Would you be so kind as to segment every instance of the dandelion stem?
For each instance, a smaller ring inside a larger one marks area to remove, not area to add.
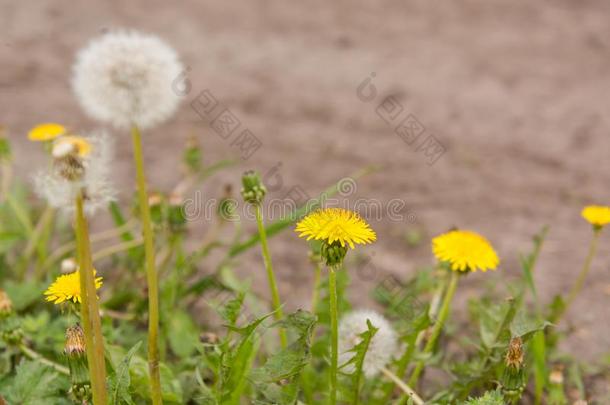
[[[563,309],[557,319],[557,323],[567,311],[568,309],[579,294],[583,287],[592,263],[593,258],[597,250],[598,241],[601,233],[600,230],[595,230],[589,248],[588,254],[586,258],[581,271],[566,300],[566,303]]]
[[[262,208],[260,203],[254,203],[257,223],[261,244],[261,248],[265,267],[267,273],[269,286],[271,291],[273,308],[275,312],[275,318],[279,320],[283,318],[283,314],[278,290],[272,264],[267,241],[266,233],[263,221]],[[286,331],[282,328],[279,328],[279,334],[282,347],[286,347],[287,343]]]
[[[315,264],[314,273],[314,283],[311,304],[311,313],[315,314],[318,303],[319,297],[319,291],[321,276],[321,268],[320,263],[316,260]]]
[[[79,264],[81,299],[81,314],[90,376],[93,395],[93,401],[95,405],[105,405],[107,402],[105,362],[104,358],[103,337],[101,331],[101,322],[99,314],[99,309],[91,259],[90,245],[87,221],[84,215],[82,192],[78,192],[76,199],[76,210],[75,217]]]
[[[148,305],[149,309],[148,330],[148,358],[151,387],[151,397],[153,405],[157,405],[162,403],[162,397],[160,380],[158,338],[159,330],[159,307],[158,282],[155,264],[155,255],[153,235],[144,166],[142,147],[141,134],[139,128],[134,125],[131,130],[133,145],[134,160],[136,168],[136,179],[137,183],[139,204],[144,242],[146,270],[148,289]]]
[[[330,404],[335,405],[337,398],[337,379],[338,357],[338,321],[336,275],[336,268],[333,266],[329,266],[329,273],[328,285],[329,291],[330,313],[331,339],[331,357],[330,380]]]
[[[421,405],[425,403],[420,396],[397,376],[389,370],[386,367],[381,368],[381,372],[399,387],[407,396],[411,398],[416,405]]]
[[[46,358],[37,352],[29,348],[23,344],[19,344],[19,348],[22,353],[30,359],[37,361],[50,367],[62,374],[69,375],[69,369]]]
[[[423,353],[428,354],[432,352],[443,328],[445,322],[448,316],[452,300],[458,284],[459,274],[457,271],[451,271],[451,276],[448,287],[446,291],[442,306],[440,310],[438,318],[433,328],[431,336],[424,348]],[[421,373],[424,367],[424,361],[419,360],[409,380],[408,385],[411,386],[416,386]]]

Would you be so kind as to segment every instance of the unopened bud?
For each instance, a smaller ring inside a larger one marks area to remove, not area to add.
[[[258,204],[262,203],[266,193],[266,189],[261,180],[259,175],[254,171],[248,171],[243,174],[242,179],[242,187],[241,192],[242,196],[247,203],[254,204]]]
[[[551,384],[562,385],[564,384],[563,367],[560,365],[554,368],[549,375],[549,381]]]
[[[0,290],[0,318],[6,317],[12,313],[12,302],[6,292],[2,290]]]

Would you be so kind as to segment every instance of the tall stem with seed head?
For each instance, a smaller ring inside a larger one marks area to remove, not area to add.
[[[78,244],[79,268],[81,299],[81,317],[85,338],[85,345],[93,395],[93,404],[98,405],[107,405],[106,375],[104,355],[103,336],[101,330],[101,323],[93,270],[87,221],[84,214],[82,192],[78,192],[76,199],[76,212],[75,217],[77,246]]]
[[[147,276],[148,292],[148,308],[149,312],[148,327],[148,358],[151,387],[151,396],[153,405],[162,404],[162,398],[160,378],[159,363],[158,334],[159,336],[159,303],[158,280],[155,263],[155,257],[153,233],[144,167],[142,147],[141,134],[138,127],[134,125],[131,132],[132,136],[134,155],[134,159],[136,170],[136,178],[138,193],[139,206],[141,218],[145,253],[145,267]]]

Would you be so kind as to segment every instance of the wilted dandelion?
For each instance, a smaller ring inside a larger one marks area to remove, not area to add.
[[[52,206],[70,212],[74,211],[74,200],[78,192],[84,191],[85,212],[92,215],[99,209],[115,199],[116,192],[111,183],[113,148],[111,139],[104,132],[98,132],[89,137],[62,142],[54,146],[54,169],[51,173],[47,170],[39,172],[34,179],[35,191]],[[61,148],[57,152],[55,148]]]
[[[610,207],[607,206],[591,205],[584,208],[581,213],[582,217],[586,220],[591,224],[597,229],[600,229],[610,223]]]
[[[475,271],[479,269],[486,272],[489,269],[495,269],[499,263],[499,259],[495,251],[489,242],[482,236],[472,231],[456,230],[441,235],[434,238],[432,242],[433,246],[433,252],[439,261],[444,261],[450,263],[451,269],[458,271]]]
[[[0,289],[0,318],[9,314],[12,312],[12,302],[10,298],[6,292],[5,291]]]
[[[78,324],[74,326],[70,327],[66,330],[66,339],[64,349],[64,353],[68,356],[83,356],[85,353],[85,338],[83,330]]]
[[[151,127],[169,118],[175,111],[180,99],[173,91],[171,83],[182,72],[183,68],[175,51],[163,41],[155,36],[143,34],[135,31],[113,31],[93,40],[79,52],[73,70],[73,89],[84,110],[92,117],[101,121],[108,122],[119,128],[126,129],[136,125],[141,128]]]
[[[342,318],[339,324],[339,362],[342,364],[348,361],[354,354],[349,351],[361,341],[359,335],[368,330],[367,323],[367,319],[378,330],[371,340],[363,362],[363,371],[366,376],[371,378],[378,374],[391,360],[395,354],[398,348],[398,344],[397,335],[391,324],[383,315],[371,310],[360,310],[349,313]]]
[[[28,134],[28,138],[32,141],[49,141],[57,138],[67,133],[66,127],[56,123],[43,123],[31,129]]]
[[[77,270],[76,272],[64,275],[60,275],[48,288],[44,293],[46,300],[55,304],[60,304],[67,301],[71,301],[75,303],[81,303],[81,291],[80,274]],[[95,277],[97,271],[93,271],[94,276],[95,286],[98,290],[102,285],[102,277]]]

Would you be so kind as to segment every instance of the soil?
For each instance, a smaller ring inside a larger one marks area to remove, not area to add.
[[[607,100],[610,89],[610,2],[599,0],[459,2],[341,0],[297,2],[250,0],[227,2],[200,1],[134,1],[74,2],[42,0],[28,3],[0,0],[0,119],[14,142],[18,175],[28,180],[33,166],[44,163],[41,151],[23,136],[36,123],[55,120],[86,131],[100,125],[86,118],[70,90],[70,68],[77,50],[106,29],[128,27],[157,34],[175,46],[188,68],[189,83],[180,112],[170,121],[146,133],[146,151],[150,181],[155,189],[168,190],[182,177],[178,162],[186,140],[193,135],[203,143],[206,162],[233,157],[239,164],[213,177],[201,191],[203,197],[218,197],[225,182],[237,184],[241,172],[252,167],[267,175],[271,198],[283,198],[296,187],[312,197],[332,183],[368,165],[382,166],[380,171],[356,181],[348,200],[376,199],[384,206],[382,219],[370,219],[380,241],[363,250],[378,273],[373,278],[354,273],[351,294],[364,306],[371,302],[365,294],[387,273],[407,278],[417,267],[431,263],[429,238],[454,226],[476,230],[489,237],[502,258],[501,268],[494,274],[475,273],[459,287],[457,308],[478,295],[489,283],[520,277],[519,255],[531,249],[531,237],[545,225],[551,226],[535,274],[540,296],[545,301],[568,291],[582,265],[591,236],[590,228],[579,215],[583,204],[608,203],[610,128]],[[610,348],[610,326],[607,309],[610,292],[610,232],[604,233],[584,291],[567,316],[576,331],[564,347],[584,360],[598,360]],[[270,242],[283,296],[290,297],[287,307],[308,306],[313,276],[303,242],[287,231]],[[190,105],[206,89],[241,121],[262,144],[248,159],[241,159],[240,143],[220,137]],[[129,135],[117,132],[118,153],[116,175],[124,199],[133,189]],[[252,278],[257,289],[267,291],[258,251],[253,251],[237,264],[239,273]],[[387,213],[393,199],[405,201],[402,220]],[[405,241],[405,234],[423,233],[423,242],[412,248]],[[400,136],[393,129],[408,116],[406,123],[415,125]],[[197,236],[210,224],[194,220],[193,231]],[[426,147],[438,142],[442,155]]]

